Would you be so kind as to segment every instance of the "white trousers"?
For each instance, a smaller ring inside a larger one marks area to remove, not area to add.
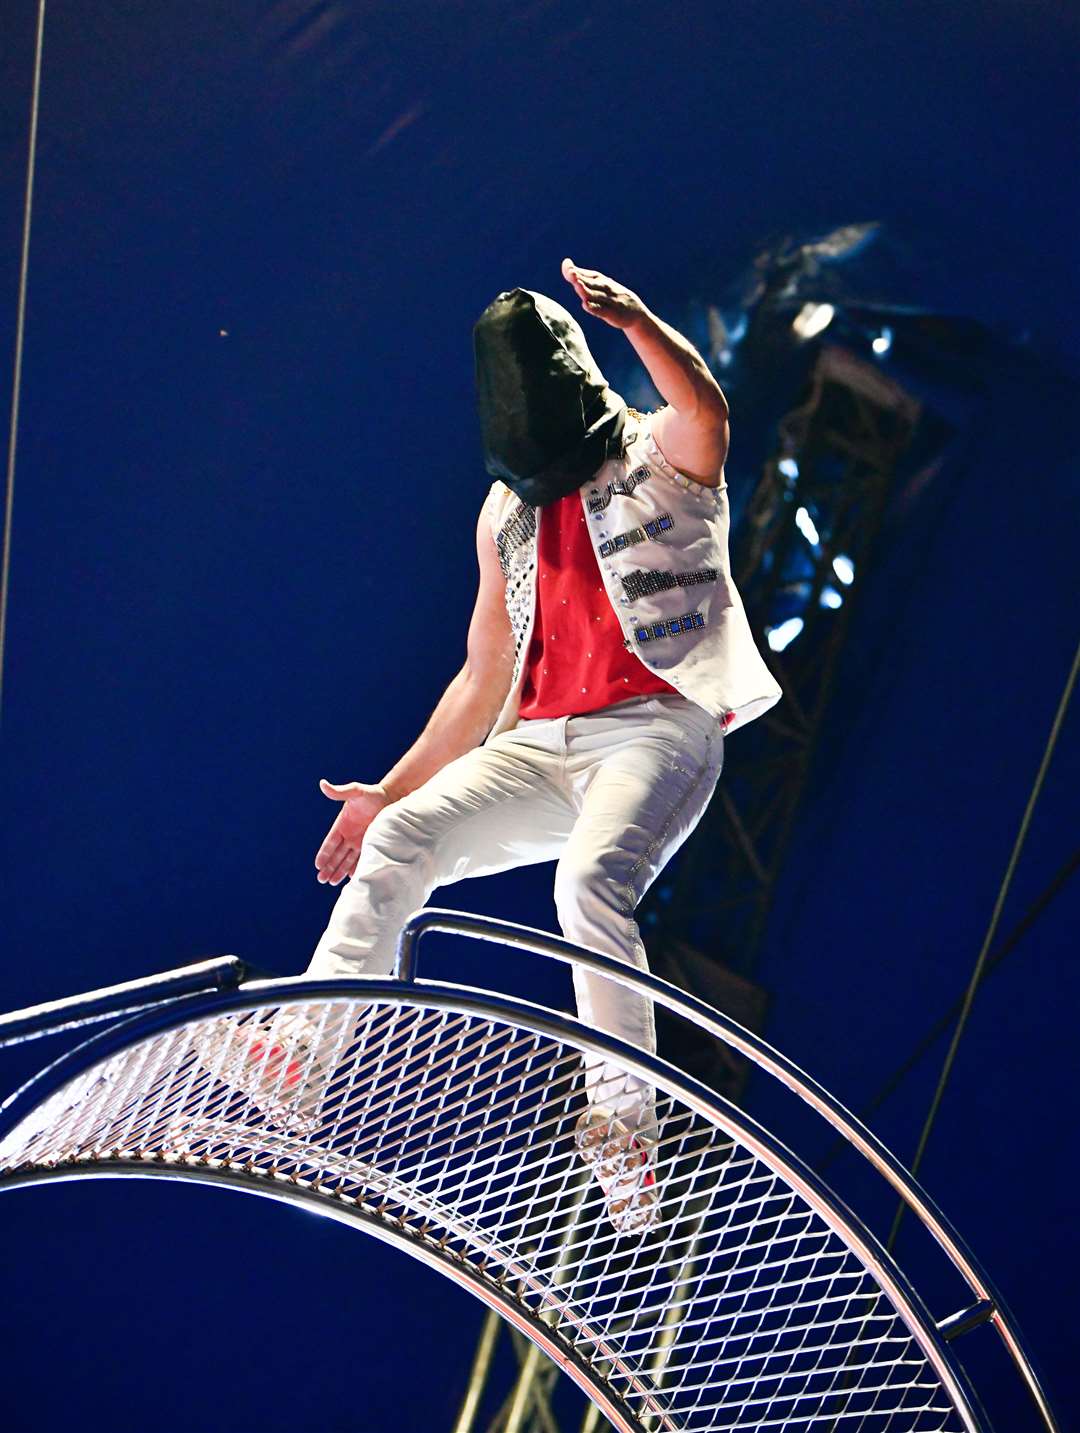
[[[554,897],[563,936],[645,970],[648,962],[633,913],[645,892],[698,823],[715,788],[723,763],[723,732],[717,720],[687,697],[665,694],[629,699],[588,715],[526,720],[447,764],[420,787],[382,810],[367,829],[355,872],[343,887],[306,973],[313,978],[392,973],[398,934],[407,917],[426,903],[437,885],[555,859]],[[590,1027],[613,1034],[637,1049],[655,1053],[655,1026],[651,1001],[601,976],[573,970],[579,1018]],[[601,1062],[585,1060],[592,1100],[629,1114],[636,1103],[620,1095],[638,1084]]]

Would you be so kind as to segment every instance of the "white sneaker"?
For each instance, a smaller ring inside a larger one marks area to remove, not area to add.
[[[579,1117],[575,1127],[575,1146],[581,1159],[591,1167],[594,1175],[604,1192],[609,1219],[619,1233],[644,1233],[658,1222],[661,1210],[653,1157],[655,1138],[646,1135],[644,1128],[632,1129],[630,1122],[602,1106],[592,1106]]]
[[[286,1010],[267,1020],[254,1021],[247,1017],[223,1016],[196,1034],[196,1046],[201,1062],[227,1084],[241,1091],[264,1115],[268,1121],[299,1133],[311,1133],[319,1124],[318,1113],[330,1073],[317,1049],[314,1028],[295,1012]]]

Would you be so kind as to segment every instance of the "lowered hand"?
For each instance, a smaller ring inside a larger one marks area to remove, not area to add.
[[[315,862],[319,882],[336,885],[353,873],[357,864],[364,835],[373,819],[392,800],[383,786],[362,784],[357,782],[335,785],[323,779],[319,784],[323,794],[332,800],[343,803],[316,855]]]

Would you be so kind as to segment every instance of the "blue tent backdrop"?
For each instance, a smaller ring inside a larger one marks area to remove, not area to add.
[[[103,985],[227,950],[289,975],[303,970],[335,894],[314,880],[313,854],[333,813],[316,780],[377,780],[416,735],[461,659],[476,577],[471,528],[486,487],[472,398],[471,323],[498,290],[520,284],[575,303],[558,270],[563,255],[620,277],[662,316],[688,328],[776,236],[874,219],[907,257],[905,302],[980,321],[1024,352],[965,399],[962,372],[938,373],[925,398],[961,424],[924,500],[888,532],[859,608],[757,975],[772,996],[768,1036],[858,1110],[965,988],[1073,655],[1077,609],[1075,209],[1076,17],[1045,3],[677,6],[624,2],[193,4],[54,7],[47,16],[3,707],[5,1009]],[[449,1283],[374,1242],[266,1202],[183,1188],[96,1182],[12,1194],[3,1203],[2,1404],[11,1429],[443,1429],[451,1425],[483,1311]],[[1061,894],[980,992],[922,1174],[1010,1299],[1062,1409],[1077,1395],[1069,1311],[1075,1267],[1077,888]],[[0,62],[0,333],[13,336],[35,14],[33,0],[12,0]],[[1003,931],[1043,889],[1075,843],[1080,712],[1070,710],[1011,894]],[[554,928],[548,867],[441,891],[438,900]],[[910,1160],[945,1049],[940,1039],[872,1116],[875,1129]],[[733,407],[730,476],[736,499],[755,481],[765,451]],[[623,337],[583,315],[599,363],[625,383],[639,381]],[[569,998],[562,975],[508,962],[508,988]],[[440,969],[490,980],[492,957],[447,944]],[[6,1085],[34,1068],[42,1048],[5,1053]],[[750,1108],[772,1119],[771,1092],[752,1085]]]

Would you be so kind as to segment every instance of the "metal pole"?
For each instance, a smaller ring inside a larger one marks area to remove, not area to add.
[[[599,1408],[595,1404],[590,1402],[587,1408],[581,1427],[580,1433],[596,1433],[600,1426],[600,1420],[601,1416]]]
[[[524,1419],[526,1412],[533,1400],[534,1382],[540,1363],[541,1352],[538,1346],[530,1341],[526,1355],[522,1364],[513,1399],[505,1427],[505,1433],[522,1433]]]
[[[248,967],[237,956],[224,956],[206,960],[178,969],[11,1012],[0,1017],[0,1048],[140,1010],[196,992],[235,988],[248,972]]]
[[[474,1422],[484,1387],[487,1380],[502,1320],[495,1310],[489,1309],[485,1317],[470,1375],[469,1383],[452,1433],[472,1433]]]

